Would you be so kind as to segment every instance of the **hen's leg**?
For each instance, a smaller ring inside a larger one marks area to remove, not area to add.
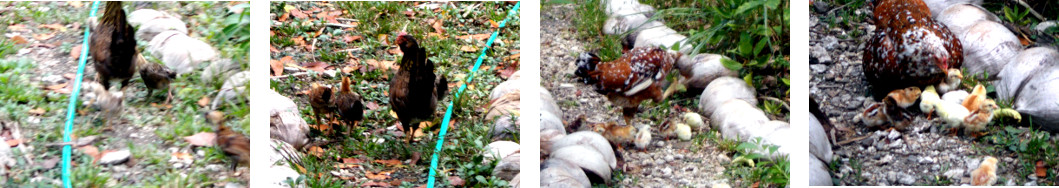
[[[633,117],[634,117],[636,113],[638,108],[636,107],[623,107],[623,112],[622,110],[623,117],[625,121],[626,125],[631,125],[631,121]]]

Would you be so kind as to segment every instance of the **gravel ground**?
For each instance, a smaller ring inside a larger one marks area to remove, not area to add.
[[[541,85],[553,93],[563,112],[563,120],[569,122],[584,114],[587,122],[622,121],[620,108],[612,106],[603,95],[596,93],[592,87],[581,83],[574,75],[576,54],[586,50],[577,38],[576,30],[571,20],[575,18],[573,4],[544,7],[541,16],[542,35],[541,44]],[[661,131],[657,126],[652,126],[653,139],[651,147],[642,152],[631,148],[619,152],[624,157],[625,167],[620,173],[625,176],[619,184],[632,187],[670,187],[674,186],[701,187],[709,187],[715,184],[732,184],[722,176],[725,170],[724,164],[728,164],[731,158],[713,146],[706,145],[693,149],[695,144],[689,141],[680,141],[676,139],[666,140],[657,134]],[[651,123],[642,114],[633,120],[636,125]],[[651,106],[642,106],[641,110],[651,109]]]
[[[999,158],[998,185],[1036,185],[1042,181],[1031,175],[1020,175],[1018,170],[1022,161],[1008,150],[999,150],[991,154],[982,149],[993,145],[964,136],[951,136],[948,131],[938,119],[928,120],[925,116],[917,115],[909,131],[904,132],[880,130],[870,130],[857,123],[852,122],[853,117],[875,102],[869,94],[869,87],[861,70],[861,56],[871,32],[876,27],[869,23],[851,23],[848,27],[836,24],[833,28],[818,11],[811,11],[810,22],[810,92],[835,124],[851,128],[855,131],[857,135],[838,139],[865,138],[862,140],[839,146],[834,150],[838,167],[833,167],[833,178],[841,179],[837,185],[964,185],[970,183],[970,172],[976,168],[985,155]],[[867,19],[872,12],[866,7],[845,7],[845,9],[858,8],[850,15]],[[848,39],[853,30],[859,30],[860,36]]]

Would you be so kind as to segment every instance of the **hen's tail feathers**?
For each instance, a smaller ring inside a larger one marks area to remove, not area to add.
[[[598,81],[590,77],[589,73],[596,70],[596,65],[600,62],[600,58],[596,55],[592,53],[581,53],[577,60],[577,69],[575,75],[583,79],[584,83],[589,84],[594,83]]]

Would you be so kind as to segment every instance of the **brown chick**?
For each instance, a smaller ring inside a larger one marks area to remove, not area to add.
[[[887,97],[892,98],[895,100],[896,105],[904,109],[906,109],[913,105],[920,96],[922,91],[917,87],[913,86],[914,87],[909,87],[904,89],[894,90],[889,93]]]
[[[888,118],[888,122],[891,123],[892,127],[900,131],[906,130],[906,128],[910,125],[913,118],[905,109],[907,106],[901,108],[902,102],[898,102],[898,98],[889,96],[883,100],[883,109]],[[914,91],[918,98],[918,87]],[[910,100],[905,98],[900,100]],[[914,102],[916,99],[910,99]],[[908,106],[912,106],[909,103]]]
[[[153,90],[160,89],[166,89],[167,93],[165,103],[168,103],[171,95],[168,89],[170,84],[171,80],[175,79],[176,74],[164,65],[147,61],[141,54],[137,54],[137,62],[139,69],[139,73],[144,82],[144,83],[148,90],[148,98],[152,96]]]
[[[419,128],[419,122],[433,121],[438,101],[443,99],[448,91],[447,81],[445,77],[435,75],[435,64],[427,58],[427,53],[412,36],[405,33],[400,33],[395,42],[404,54],[400,60],[398,71],[391,76],[389,93],[391,108],[397,115],[406,134],[408,143],[413,141],[415,129]]]
[[[331,97],[333,97],[332,88],[319,85],[318,83],[312,83],[308,95],[309,103],[313,110],[314,114],[317,124],[325,124],[329,122],[321,121],[320,114],[328,114],[332,112],[332,108]]]
[[[618,124],[614,122],[608,122],[606,123],[597,124],[597,128],[601,130],[601,134],[609,141],[613,144],[621,148],[626,144],[631,143],[635,140],[636,132],[636,128],[633,126],[622,124]]]
[[[127,22],[126,15],[123,9],[121,1],[107,1],[104,14],[100,19],[99,24],[94,28],[94,32],[91,36],[92,45],[91,54],[95,61],[94,66],[99,81],[107,90],[111,87],[110,82],[114,79],[120,80],[122,90],[127,86],[129,81],[136,72],[136,63],[134,62],[137,54],[134,28]]]
[[[343,77],[341,86],[338,92],[334,94],[334,104],[340,117],[347,126],[347,131],[352,129],[355,124],[363,119],[363,114],[364,106],[361,100],[361,96],[357,93],[351,91],[350,84],[350,79],[347,77]]]
[[[971,115],[967,116],[964,120],[964,131],[971,133],[977,133],[985,130],[989,122],[991,122],[994,116],[994,112],[999,108],[992,99],[985,99],[975,111],[971,111]]]
[[[978,84],[972,90],[965,100],[960,104],[969,110],[967,111],[975,112],[979,107],[983,106],[983,102],[987,99],[985,86]]]
[[[995,184],[997,179],[996,175],[997,165],[997,159],[988,155],[981,163],[978,168],[972,171],[971,174],[972,181],[971,186],[990,186]]]
[[[887,123],[889,118],[888,117],[883,109],[883,104],[877,103],[871,106],[861,113],[856,115],[853,120],[855,122],[861,122],[868,127],[880,127]]]
[[[622,108],[622,113],[627,125],[631,124],[631,120],[635,115],[641,102],[645,100],[652,100],[660,102],[672,92],[666,86],[665,79],[679,55],[670,53],[661,48],[645,48],[635,48],[622,55],[619,59],[608,62],[601,62],[599,57],[591,53],[582,53],[577,60],[578,67],[575,74],[584,80],[584,83],[594,85],[596,92],[606,95],[609,101],[613,104]]]
[[[233,171],[240,164],[245,165],[249,165],[250,141],[246,136],[240,133],[233,131],[224,125],[226,120],[223,113],[219,111],[211,111],[206,114],[208,120],[216,125],[215,134],[216,132],[216,144],[231,161],[230,167]]]

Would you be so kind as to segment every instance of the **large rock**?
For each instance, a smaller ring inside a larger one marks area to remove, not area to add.
[[[570,146],[564,147],[557,150],[551,154],[551,159],[555,159],[564,160],[574,164],[582,169],[584,169],[590,180],[596,183],[608,183],[611,178],[611,172],[613,168],[608,166],[608,161],[604,159],[604,155],[598,152],[590,146],[582,145],[572,145]]]
[[[952,33],[958,36],[962,36],[972,25],[984,20],[998,22],[1000,19],[980,6],[968,4],[960,4],[952,6],[945,10],[939,15],[935,14],[936,20],[946,25]]]
[[[213,100],[212,99],[211,109],[218,109],[218,106],[227,102],[242,103],[246,101],[231,101],[238,98],[236,97],[240,96],[244,96],[243,100],[248,95],[247,90],[249,87],[250,71],[243,71],[238,73],[232,74],[224,83]]]
[[[814,155],[809,155],[809,186],[832,186],[833,184],[831,176],[829,170],[828,166],[825,162],[818,158]]]
[[[168,31],[174,31],[182,34],[186,36],[188,32],[186,25],[183,21],[173,17],[166,17],[162,18],[158,18],[150,20],[146,22],[138,28],[135,34],[136,39],[142,41],[150,41],[154,39],[154,37],[163,32]]]
[[[700,97],[699,109],[700,109],[706,117],[713,117],[713,114],[722,104],[731,99],[737,99],[746,101],[752,106],[756,106],[758,102],[755,96],[755,91],[747,85],[744,80],[733,77],[720,77],[711,82],[704,90]],[[711,121],[711,123],[716,124]]]
[[[832,146],[828,138],[827,132],[824,130],[823,126],[818,119],[814,116],[810,115],[809,118],[809,152],[816,158],[821,159],[825,161],[832,161],[833,157]]]
[[[539,106],[540,104],[540,110],[543,114],[543,112],[549,112],[553,115],[558,117],[562,117],[563,113],[555,100],[554,96],[545,88],[538,85],[540,101]]]
[[[520,153],[515,153],[503,158],[497,165],[493,170],[492,175],[501,179],[506,180],[511,180],[516,177],[516,175],[520,173]]]
[[[715,79],[726,76],[731,77],[735,77],[739,75],[736,72],[724,67],[720,60],[726,58],[724,56],[716,54],[707,54],[703,53],[692,56],[682,56],[677,62],[676,66],[680,72],[686,79],[684,82],[685,85],[691,88],[703,89],[711,82]]]
[[[964,77],[986,75],[991,78],[995,77],[1023,48],[1018,38],[1003,25],[999,23],[991,21],[981,21],[968,28],[967,32],[960,37],[964,51],[964,62],[963,67],[966,71]]]
[[[566,134],[566,130],[564,125],[561,119],[557,116],[545,111],[540,111],[540,131],[551,130],[556,130],[562,133],[562,134]]]
[[[301,149],[308,141],[309,126],[301,116],[297,106],[292,100],[270,89],[263,93],[260,100],[267,101],[265,108],[269,111],[270,117],[270,137],[287,143],[291,145],[295,148]]]
[[[154,57],[159,59],[179,76],[190,72],[197,68],[199,63],[213,59],[217,56],[217,52],[213,47],[206,43],[197,39],[189,37],[185,34],[175,31],[170,30],[161,32],[154,37],[147,46],[146,50]]]
[[[280,140],[271,139],[270,146],[272,149],[270,153],[270,166],[264,178],[268,185],[280,187],[305,187],[305,185],[291,185],[287,182],[295,182],[301,175],[290,166],[289,162],[300,163],[301,160],[300,155],[290,144]]]
[[[617,162],[613,147],[610,144],[608,140],[598,133],[590,131],[581,131],[566,135],[559,139],[552,142],[550,147],[554,151],[551,152],[554,158],[555,153],[567,147],[580,146],[584,146],[600,154],[601,160],[611,168],[617,168]],[[587,150],[583,150],[580,152],[584,152]]]
[[[964,4],[982,5],[982,0],[922,0],[927,5],[931,12],[933,18],[937,18],[943,11],[953,6]]]
[[[488,144],[482,154],[484,158],[483,161],[487,163],[492,161],[496,159],[501,159],[505,158],[510,155],[514,154],[519,153],[520,149],[519,144],[514,142],[508,141],[496,141]]]
[[[542,165],[540,175],[540,186],[546,188],[586,188],[591,187],[591,183],[584,171],[578,166],[570,162],[560,159],[551,158],[542,162]]]
[[[1045,47],[1038,47],[1025,50],[1016,57],[998,76],[999,80],[994,82],[1000,100],[1010,100],[1014,101],[1013,107],[1024,116],[1032,117],[1033,124],[1042,126],[1044,129],[1055,132],[1059,131],[1059,87],[1055,87],[1059,84],[1059,54],[1056,50]]]

